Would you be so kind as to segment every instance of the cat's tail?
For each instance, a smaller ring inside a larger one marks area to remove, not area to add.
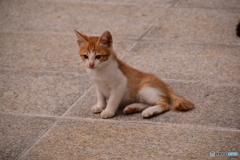
[[[172,109],[180,111],[185,111],[190,110],[194,108],[195,108],[194,104],[191,102],[183,98],[178,96],[179,95],[173,94],[171,94],[171,103]]]

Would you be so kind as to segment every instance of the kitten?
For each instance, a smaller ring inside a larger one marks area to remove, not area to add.
[[[111,33],[108,31],[104,32],[100,37],[89,37],[80,33],[75,31],[79,48],[80,55],[86,66],[86,70],[90,78],[94,83],[97,95],[97,104],[92,107],[92,113],[100,113],[101,118],[109,118],[114,116],[119,106],[123,105],[127,106],[123,109],[124,114],[131,114],[137,112],[142,112],[142,118],[148,118],[171,109],[184,111],[189,110],[194,108],[194,104],[189,101],[178,96],[162,81],[152,74],[144,73],[129,66],[119,59],[117,57],[112,47],[113,41]]]

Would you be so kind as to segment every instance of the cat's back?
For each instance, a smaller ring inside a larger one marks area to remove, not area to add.
[[[156,76],[152,74],[146,73],[133,68],[126,64],[120,60],[118,60],[119,68],[123,73],[126,77],[128,81],[128,89],[131,95],[131,97],[136,97],[138,92],[143,88],[143,87],[148,86],[159,89],[167,95],[170,90],[164,82]]]
[[[140,84],[140,83],[142,80],[143,79],[147,76],[151,74],[149,74],[145,73],[138,70],[130,66],[122,61],[118,59],[117,61],[118,63],[119,68],[124,75],[125,75],[129,82],[130,83],[133,85],[136,84]]]

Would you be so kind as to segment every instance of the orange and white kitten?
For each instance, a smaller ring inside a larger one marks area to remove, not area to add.
[[[131,114],[137,112],[142,112],[142,117],[147,118],[172,109],[186,111],[194,108],[194,104],[189,101],[178,96],[161,80],[152,74],[144,73],[129,66],[119,59],[117,57],[112,47],[113,41],[111,33],[108,31],[104,32],[100,37],[89,37],[80,33],[75,31],[79,48],[79,52],[82,59],[85,63],[87,72],[89,76],[94,83],[97,95],[97,104],[92,107],[92,113],[101,113],[101,118],[109,118],[114,116],[119,106],[123,105],[127,106],[123,109],[124,114]]]

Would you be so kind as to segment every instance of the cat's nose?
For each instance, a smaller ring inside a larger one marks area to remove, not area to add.
[[[94,67],[94,63],[89,63],[89,67],[92,68]]]

